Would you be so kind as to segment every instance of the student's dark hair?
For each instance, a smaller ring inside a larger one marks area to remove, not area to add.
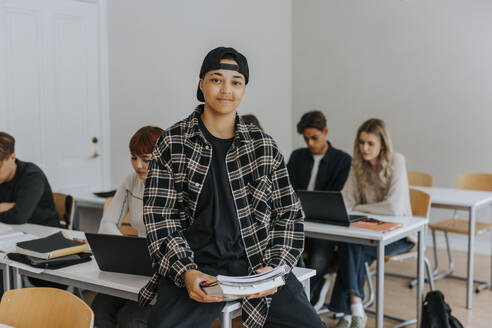
[[[327,126],[326,118],[322,112],[317,110],[315,111],[310,111],[304,114],[301,118],[297,125],[297,131],[299,134],[303,134],[305,128],[314,128],[323,131]]]
[[[2,161],[6,159],[15,152],[15,141],[14,137],[13,137],[7,133],[0,131],[0,161]]]
[[[132,137],[129,143],[129,147],[131,155],[141,156],[147,154],[151,154],[156,143],[159,137],[163,131],[160,127],[152,126],[144,126],[137,131]]]
[[[243,120],[249,123],[251,123],[253,124],[260,129],[263,130],[263,129],[260,124],[258,119],[255,115],[251,114],[246,114],[241,116]]]

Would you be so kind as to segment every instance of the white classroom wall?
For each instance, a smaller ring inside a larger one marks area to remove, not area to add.
[[[357,128],[365,120],[371,117],[383,118],[389,125],[396,150],[406,155],[408,169],[424,171],[435,176],[435,186],[454,187],[458,173],[466,172],[492,172],[492,61],[492,0],[370,0],[305,0],[293,2],[293,111],[292,130],[304,111],[315,109],[322,110],[327,116],[331,139],[334,145],[352,154],[354,136]],[[484,243],[476,249],[487,253],[490,236],[476,239]],[[301,146],[304,141],[297,135],[293,135],[293,148]],[[478,212],[490,223],[491,213],[488,209]],[[433,218],[441,218],[452,213],[433,211]]]
[[[408,169],[419,170],[434,174],[436,186],[453,187],[459,172],[492,172],[492,128],[492,2],[488,0],[375,0],[229,1],[151,1],[119,0],[108,2],[108,19],[112,186],[116,187],[131,170],[128,155],[128,141],[133,132],[143,125],[152,124],[165,128],[188,115],[197,103],[195,93],[201,61],[208,50],[219,45],[232,45],[246,55],[250,64],[251,80],[239,112],[256,114],[267,131],[275,138],[287,158],[293,148],[303,146],[303,140],[295,131],[295,125],[304,111],[319,109],[327,116],[331,140],[335,146],[351,153],[356,129],[366,118],[377,117],[385,119],[390,127],[395,148],[406,156]],[[478,251],[487,252],[489,237],[479,238]],[[433,219],[440,219],[451,213],[433,210]],[[480,216],[490,221],[491,210],[481,210]],[[465,248],[465,240],[459,239],[453,246]]]
[[[243,101],[239,109],[240,114],[252,113],[257,116],[265,130],[274,137],[284,154],[290,153],[292,138],[291,72],[292,36],[291,26],[292,22],[291,1],[278,0],[266,1],[241,1],[199,0],[171,1],[153,0],[149,1],[117,0],[108,2],[108,29],[111,143],[111,183],[114,188],[131,172],[128,149],[130,136],[143,125],[157,125],[165,128],[188,116],[198,103],[196,97],[199,70],[204,57],[209,50],[221,45],[232,46],[245,55],[249,61],[250,79]]]

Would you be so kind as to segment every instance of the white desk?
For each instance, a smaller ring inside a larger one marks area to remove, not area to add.
[[[490,205],[492,204],[492,192],[476,191],[447,188],[425,187],[411,187],[413,188],[421,190],[431,195],[431,207],[436,208],[462,210],[468,211],[469,215],[468,253],[467,270],[467,286],[466,307],[471,310],[472,307],[472,302],[474,275],[474,260],[475,238],[475,232],[476,212],[479,208]]]
[[[54,270],[46,269],[42,273],[37,273],[22,269],[12,267],[14,279],[13,288],[21,288],[21,276],[28,276],[67,285],[89,290],[135,301],[138,301],[138,294],[140,290],[148,281],[151,277],[100,271],[94,258],[92,261]],[[241,306],[240,302],[227,302],[220,316],[222,327],[227,328],[232,327],[232,318],[238,315],[241,310]],[[42,237],[47,236],[61,229],[31,224],[23,224],[25,225],[11,226],[16,230]],[[310,278],[316,274],[314,270],[310,269],[295,267],[292,272],[302,284],[307,295],[310,296]],[[84,233],[79,231],[66,230],[72,237],[85,238]],[[5,266],[5,272],[8,272],[8,268],[0,252],[0,264]],[[4,285],[10,286],[8,275],[4,275]]]
[[[21,284],[20,279],[22,275],[33,277],[49,281],[95,291],[127,299],[136,301],[140,290],[148,281],[150,277],[143,276],[100,271],[95,260],[93,259],[89,262],[83,263],[55,270],[46,269],[40,273],[32,272],[10,266],[14,273],[13,288],[20,288]],[[16,230],[42,237],[47,236],[61,229],[31,224],[22,224],[24,225],[11,226]],[[65,230],[71,236],[79,238],[85,238],[85,232],[69,230]],[[4,284],[10,285],[9,280],[4,274]],[[5,261],[0,261],[5,267],[6,265]]]
[[[369,214],[372,217],[386,221],[402,223],[402,227],[388,232],[383,233],[366,229],[339,226],[310,222],[305,222],[304,227],[306,236],[311,237],[349,243],[376,246],[377,250],[376,308],[376,327],[383,328],[384,312],[384,261],[385,257],[384,252],[384,246],[401,239],[413,233],[418,232],[418,254],[417,277],[418,281],[417,294],[417,316],[418,328],[420,326],[422,311],[424,280],[424,267],[423,263],[425,246],[424,235],[424,229],[429,219],[409,217],[389,217]]]

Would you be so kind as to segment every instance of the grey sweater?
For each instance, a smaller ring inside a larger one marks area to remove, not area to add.
[[[136,174],[132,172],[125,180],[118,189],[108,208],[102,218],[98,232],[103,233],[121,235],[121,233],[118,229],[125,217],[129,212],[130,225],[136,229],[137,229],[139,237],[146,237],[146,232],[143,220],[143,202],[144,182],[138,178]]]
[[[387,183],[385,190],[374,182],[377,177],[372,173],[369,178],[366,186],[362,191],[360,187],[356,176],[351,168],[349,175],[342,192],[348,211],[355,211],[382,215],[395,216],[412,216],[409,193],[409,189],[405,159],[403,155],[395,153],[393,157],[392,170],[391,176]],[[415,242],[415,236],[408,236],[409,240]]]

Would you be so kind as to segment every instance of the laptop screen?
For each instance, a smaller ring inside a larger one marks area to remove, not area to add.
[[[297,192],[306,216],[307,221],[311,220],[319,222],[324,220],[328,223],[335,224],[349,225],[350,221],[341,192],[337,191],[309,191],[301,190]]]
[[[85,234],[100,270],[114,272],[131,274],[148,276],[152,276],[154,272],[147,246],[146,238],[126,236],[90,233]]]

